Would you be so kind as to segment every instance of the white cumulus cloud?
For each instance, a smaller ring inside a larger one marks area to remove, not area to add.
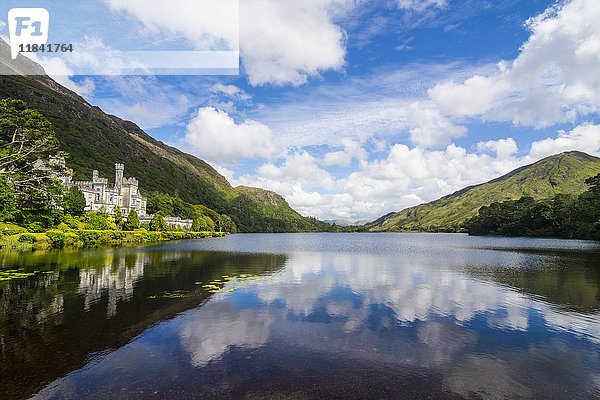
[[[212,107],[202,107],[198,111],[187,126],[183,142],[191,147],[193,153],[205,160],[219,164],[231,165],[240,158],[264,157],[269,158],[277,153],[277,148],[272,141],[273,134],[270,128],[254,120],[247,120],[242,123],[238,124],[225,112],[217,110]]]
[[[186,0],[171,0],[167,2],[160,0],[105,0],[106,4],[115,11],[124,11],[140,20],[149,31],[162,31],[176,35],[182,35],[194,42],[199,50],[222,50],[226,49],[237,50],[239,46],[239,0],[196,0],[192,1]]]
[[[301,2],[274,0],[243,0],[238,5],[238,0],[198,0],[194,1],[178,0],[167,2],[160,0],[104,0],[113,10],[126,12],[141,21],[147,29],[176,37],[184,37],[203,50],[228,48],[240,50],[244,70],[251,85],[302,85],[310,77],[328,70],[339,70],[345,65],[346,45],[346,33],[334,20],[355,6],[355,0],[306,0]]]
[[[344,66],[346,53],[345,42],[345,32],[334,21],[334,16],[342,10],[353,6],[353,0],[310,0],[300,1],[260,0],[246,0],[241,3],[240,38],[241,52],[244,70],[252,85],[284,85],[289,84],[297,86],[305,83],[308,77],[316,75],[327,70],[339,70]]]
[[[340,141],[345,149],[338,151],[330,152],[326,154],[321,162],[324,165],[330,166],[335,165],[344,167],[349,165],[353,159],[362,160],[367,158],[367,152],[362,148],[360,143],[349,138],[344,138]]]
[[[429,91],[430,97],[447,113],[454,116],[479,116],[486,120],[510,121],[517,125],[545,127],[561,122],[574,121],[579,117],[600,111],[600,25],[600,3],[596,0],[574,0],[551,7],[542,14],[529,20],[526,25],[531,32],[529,39],[521,47],[519,56],[511,62],[500,62],[494,73],[485,76],[475,75],[463,81],[440,83]]]
[[[530,157],[534,159],[539,159],[554,154],[566,151],[571,151],[576,150],[586,152],[591,154],[600,155],[600,125],[588,124],[579,125],[569,132],[561,131],[556,138],[549,138],[531,143]]]

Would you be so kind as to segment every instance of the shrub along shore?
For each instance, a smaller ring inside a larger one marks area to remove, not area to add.
[[[148,231],[143,229],[134,231],[96,230],[76,230],[70,231],[52,230],[42,233],[31,233],[20,227],[13,225],[3,231],[0,237],[0,249],[4,250],[21,251],[43,250],[69,248],[91,248],[109,246],[121,246],[134,244],[157,243],[165,241],[225,236],[225,232],[211,232],[207,231],[197,232],[169,231]]]

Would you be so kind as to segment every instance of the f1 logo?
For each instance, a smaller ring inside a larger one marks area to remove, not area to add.
[[[15,59],[19,53],[21,45],[39,45],[46,44],[48,39],[49,21],[49,12],[43,8],[12,8],[8,13],[9,30],[12,59]]]

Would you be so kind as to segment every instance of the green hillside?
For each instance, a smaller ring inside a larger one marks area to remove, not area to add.
[[[0,39],[0,72],[13,71],[21,75],[0,76],[0,98],[10,98],[23,100],[32,108],[42,113],[53,125],[62,150],[71,154],[66,165],[74,170],[74,180],[91,180],[92,170],[97,169],[103,177],[114,180],[114,163],[124,163],[126,177],[135,177],[139,180],[142,193],[148,195],[155,192],[176,195],[187,203],[204,205],[220,213],[229,215],[242,232],[261,232],[321,230],[328,225],[312,218],[306,218],[295,212],[281,196],[261,189],[235,188],[206,162],[154,139],[133,123],[105,113],[99,108],[89,104],[83,98],[44,75],[41,67],[20,55],[13,63],[8,46]],[[38,75],[23,75],[23,71]]]
[[[600,173],[600,159],[581,152],[567,152],[548,157],[533,164],[519,168],[501,177],[480,185],[472,186],[429,203],[423,204],[384,216],[368,225],[372,231],[459,231],[464,222],[477,214],[480,207],[489,205],[494,202],[519,199],[523,196],[530,196],[537,200],[550,198],[558,194],[570,194],[577,195],[588,189],[584,182],[588,178]]]

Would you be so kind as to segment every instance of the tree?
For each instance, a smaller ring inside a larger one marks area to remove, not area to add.
[[[8,221],[13,219],[16,208],[16,203],[14,193],[11,186],[6,178],[7,177],[0,177],[0,221]]]
[[[123,215],[119,206],[115,205],[113,208],[113,211],[115,223],[117,227],[117,229],[120,229],[123,221]]]
[[[41,158],[45,159],[58,148],[58,141],[55,136],[51,123],[35,110],[27,108],[27,104],[20,100],[9,99],[0,99],[0,176],[7,176],[13,185],[16,194],[23,194],[28,191],[45,191],[46,181],[53,178],[51,173],[53,169],[58,169],[59,165],[51,168],[35,168],[34,162]]]
[[[88,222],[84,226],[86,230],[111,230],[112,227],[108,220],[103,216],[99,214],[92,214],[89,218]]]
[[[107,206],[102,205],[97,211],[96,213],[106,218],[109,216],[109,213],[106,207]]]
[[[132,209],[129,213],[129,214],[123,226],[123,230],[130,231],[136,230],[139,229],[140,225],[139,219],[136,211]]]
[[[60,206],[63,204],[64,188],[59,180],[49,180],[44,188],[28,188],[24,191],[17,191],[16,201],[17,205],[14,220],[19,223],[27,226],[33,223],[38,223],[47,228],[58,225],[64,217],[64,213]]]
[[[66,194],[64,198],[64,208],[66,212],[74,216],[82,216],[85,210],[86,204],[85,198],[82,192],[76,187],[71,187]]]
[[[208,225],[206,221],[203,216],[202,216],[195,218],[193,221],[192,227],[192,231],[197,232],[203,231],[207,231],[208,229]]]
[[[208,216],[205,216],[203,217],[207,225],[207,230],[212,232],[213,231],[215,230],[215,224],[213,220]]]
[[[600,174],[596,175],[596,176],[586,179],[585,182],[589,187],[589,191],[597,196],[600,196]]]
[[[165,221],[164,220],[164,214],[160,210],[159,212],[155,213],[152,218],[150,224],[150,230],[153,231],[163,231],[167,229],[167,225]]]
[[[236,226],[235,225],[229,216],[225,214],[221,214],[223,215],[220,215],[218,221],[219,227],[219,231],[224,232],[231,232],[232,230],[232,226]]]

